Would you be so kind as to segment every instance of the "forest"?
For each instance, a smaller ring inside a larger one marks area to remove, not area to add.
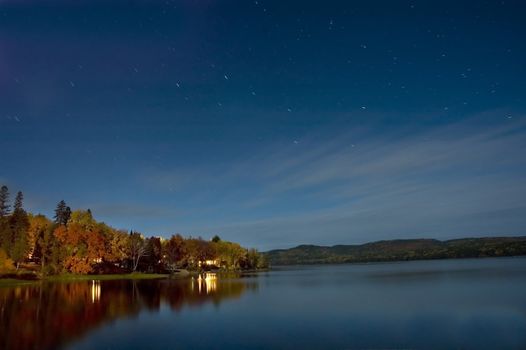
[[[260,269],[267,266],[266,258],[255,249],[247,249],[237,243],[225,241],[216,235],[210,241],[199,237],[184,237],[179,234],[174,234],[168,239],[156,236],[146,237],[139,232],[113,228],[105,223],[96,221],[90,209],[84,210],[72,210],[63,199],[57,205],[52,219],[40,214],[29,213],[23,207],[23,192],[17,192],[13,205],[10,205],[10,194],[7,185],[0,188],[0,273],[4,274],[18,271],[22,268],[32,270],[44,276],[67,273],[82,274],[101,274],[134,272],[167,273],[182,269],[197,271],[210,270],[245,270]]]
[[[357,245],[340,245],[330,246],[302,245],[288,249],[281,249],[265,252],[265,256],[272,265],[320,264],[359,263],[391,261],[473,258],[515,256],[526,255],[526,236],[518,237],[493,237],[467,238],[442,241],[434,239],[408,239],[386,240]]]

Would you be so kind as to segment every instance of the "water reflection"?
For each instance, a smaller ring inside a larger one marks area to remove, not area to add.
[[[241,279],[221,279],[214,274],[205,274],[194,279],[174,280],[134,281],[129,280],[115,281],[100,281],[96,280],[71,283],[43,283],[29,286],[10,288],[0,288],[0,349],[56,349],[84,336],[89,332],[113,320],[136,316],[144,309],[158,311],[165,304],[174,312],[178,312],[186,306],[201,306],[209,303],[220,304],[224,299],[239,298],[245,291],[258,289],[256,280],[245,281]]]
[[[192,278],[192,289],[194,289],[194,284],[197,285],[198,291],[199,293],[203,293],[210,294],[216,291],[217,289],[217,274],[208,272],[207,273],[199,274],[197,278],[197,279]]]
[[[181,281],[87,281],[82,283],[34,285],[30,287],[0,288],[0,349],[155,349],[187,348],[196,349],[376,349],[380,348],[437,349],[526,349],[526,258],[490,259],[409,262],[405,263],[285,267],[255,276],[245,277],[206,274]]]
[[[92,298],[92,303],[96,303],[95,302],[100,300],[101,289],[100,282],[101,281],[96,280],[92,280],[91,292]]]

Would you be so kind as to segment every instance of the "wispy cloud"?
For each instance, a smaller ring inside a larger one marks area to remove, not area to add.
[[[507,121],[491,124],[478,124],[476,118],[465,122],[428,128],[377,132],[373,129],[349,130],[310,136],[297,143],[291,141],[272,144],[247,158],[233,162],[211,175],[206,168],[185,168],[176,172],[152,172],[148,183],[167,188],[177,181],[190,197],[181,196],[189,202],[198,197],[202,219],[198,222],[187,222],[187,229],[203,232],[221,232],[243,242],[260,246],[273,247],[307,242],[328,244],[357,242],[398,237],[452,237],[456,235],[519,234],[526,223],[526,205],[523,200],[526,196],[526,132],[524,123]]]

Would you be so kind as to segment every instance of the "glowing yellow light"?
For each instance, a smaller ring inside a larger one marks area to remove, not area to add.
[[[92,280],[91,293],[92,299],[92,303],[96,303],[95,302],[100,300],[101,290],[101,288],[100,281]]]
[[[198,292],[201,293],[201,291],[203,291],[207,294],[209,294],[216,291],[217,289],[217,275],[214,273],[203,273],[205,274],[200,274],[197,279]]]

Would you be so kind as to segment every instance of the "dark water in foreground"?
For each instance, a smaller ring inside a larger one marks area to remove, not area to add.
[[[321,348],[325,349],[410,348],[456,348],[487,349],[526,348],[526,258],[499,258],[493,259],[429,261],[379,264],[290,267],[256,275],[191,281],[94,281],[74,283],[49,283],[30,287],[0,288],[0,349],[53,349],[58,348],[91,349],[254,348]]]

